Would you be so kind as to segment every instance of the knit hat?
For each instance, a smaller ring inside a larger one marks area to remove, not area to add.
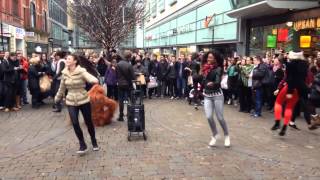
[[[303,52],[303,51],[298,52],[290,51],[288,57],[290,60],[305,60],[305,58]]]

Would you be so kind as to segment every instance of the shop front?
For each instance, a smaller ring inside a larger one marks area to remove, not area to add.
[[[270,17],[265,17],[254,19],[248,21],[247,31],[248,35],[247,43],[247,50],[248,54],[253,55],[263,55],[268,52],[272,54],[277,53],[282,51],[287,52],[294,50],[303,51],[307,55],[313,55],[316,51],[320,51],[320,8],[316,8],[303,11],[296,12],[292,12],[285,14]]]
[[[49,51],[48,38],[48,34],[40,34],[33,32],[26,32],[25,35],[26,46],[27,54],[28,57],[31,57],[32,53],[47,53],[47,55]]]

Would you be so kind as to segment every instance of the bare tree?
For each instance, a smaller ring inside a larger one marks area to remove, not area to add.
[[[136,25],[140,23],[143,17],[144,13],[144,0],[69,0],[69,9],[68,11],[77,25],[85,31],[86,31],[91,39],[99,43],[108,50],[116,47],[133,31]]]

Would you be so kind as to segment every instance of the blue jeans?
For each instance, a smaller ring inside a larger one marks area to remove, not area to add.
[[[178,77],[177,80],[177,96],[181,98],[182,97],[184,92],[186,88],[186,80],[184,78]]]
[[[254,90],[255,96],[254,95],[255,99],[255,114],[259,116],[261,116],[262,108],[262,99],[263,101],[262,96],[262,88],[259,88]]]
[[[120,112],[119,117],[120,119],[123,118],[124,114],[124,102],[126,99],[127,101],[130,94],[130,89],[126,87],[118,87],[118,93],[119,109]]]
[[[27,97],[27,90],[28,80],[20,80],[22,81],[21,84],[21,99],[23,103],[27,103],[28,102]]]

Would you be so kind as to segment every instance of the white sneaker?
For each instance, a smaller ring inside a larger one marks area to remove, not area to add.
[[[3,110],[5,108],[2,106],[0,106],[0,110]]]
[[[232,101],[230,98],[227,103],[229,105],[231,105]]]
[[[217,137],[217,136],[214,137],[213,135],[211,138],[211,142],[210,140],[209,145],[210,147],[214,147],[216,145]]]
[[[225,138],[225,147],[230,147],[230,138],[231,137],[227,136]]]
[[[172,100],[175,98],[172,96],[171,99]]]

